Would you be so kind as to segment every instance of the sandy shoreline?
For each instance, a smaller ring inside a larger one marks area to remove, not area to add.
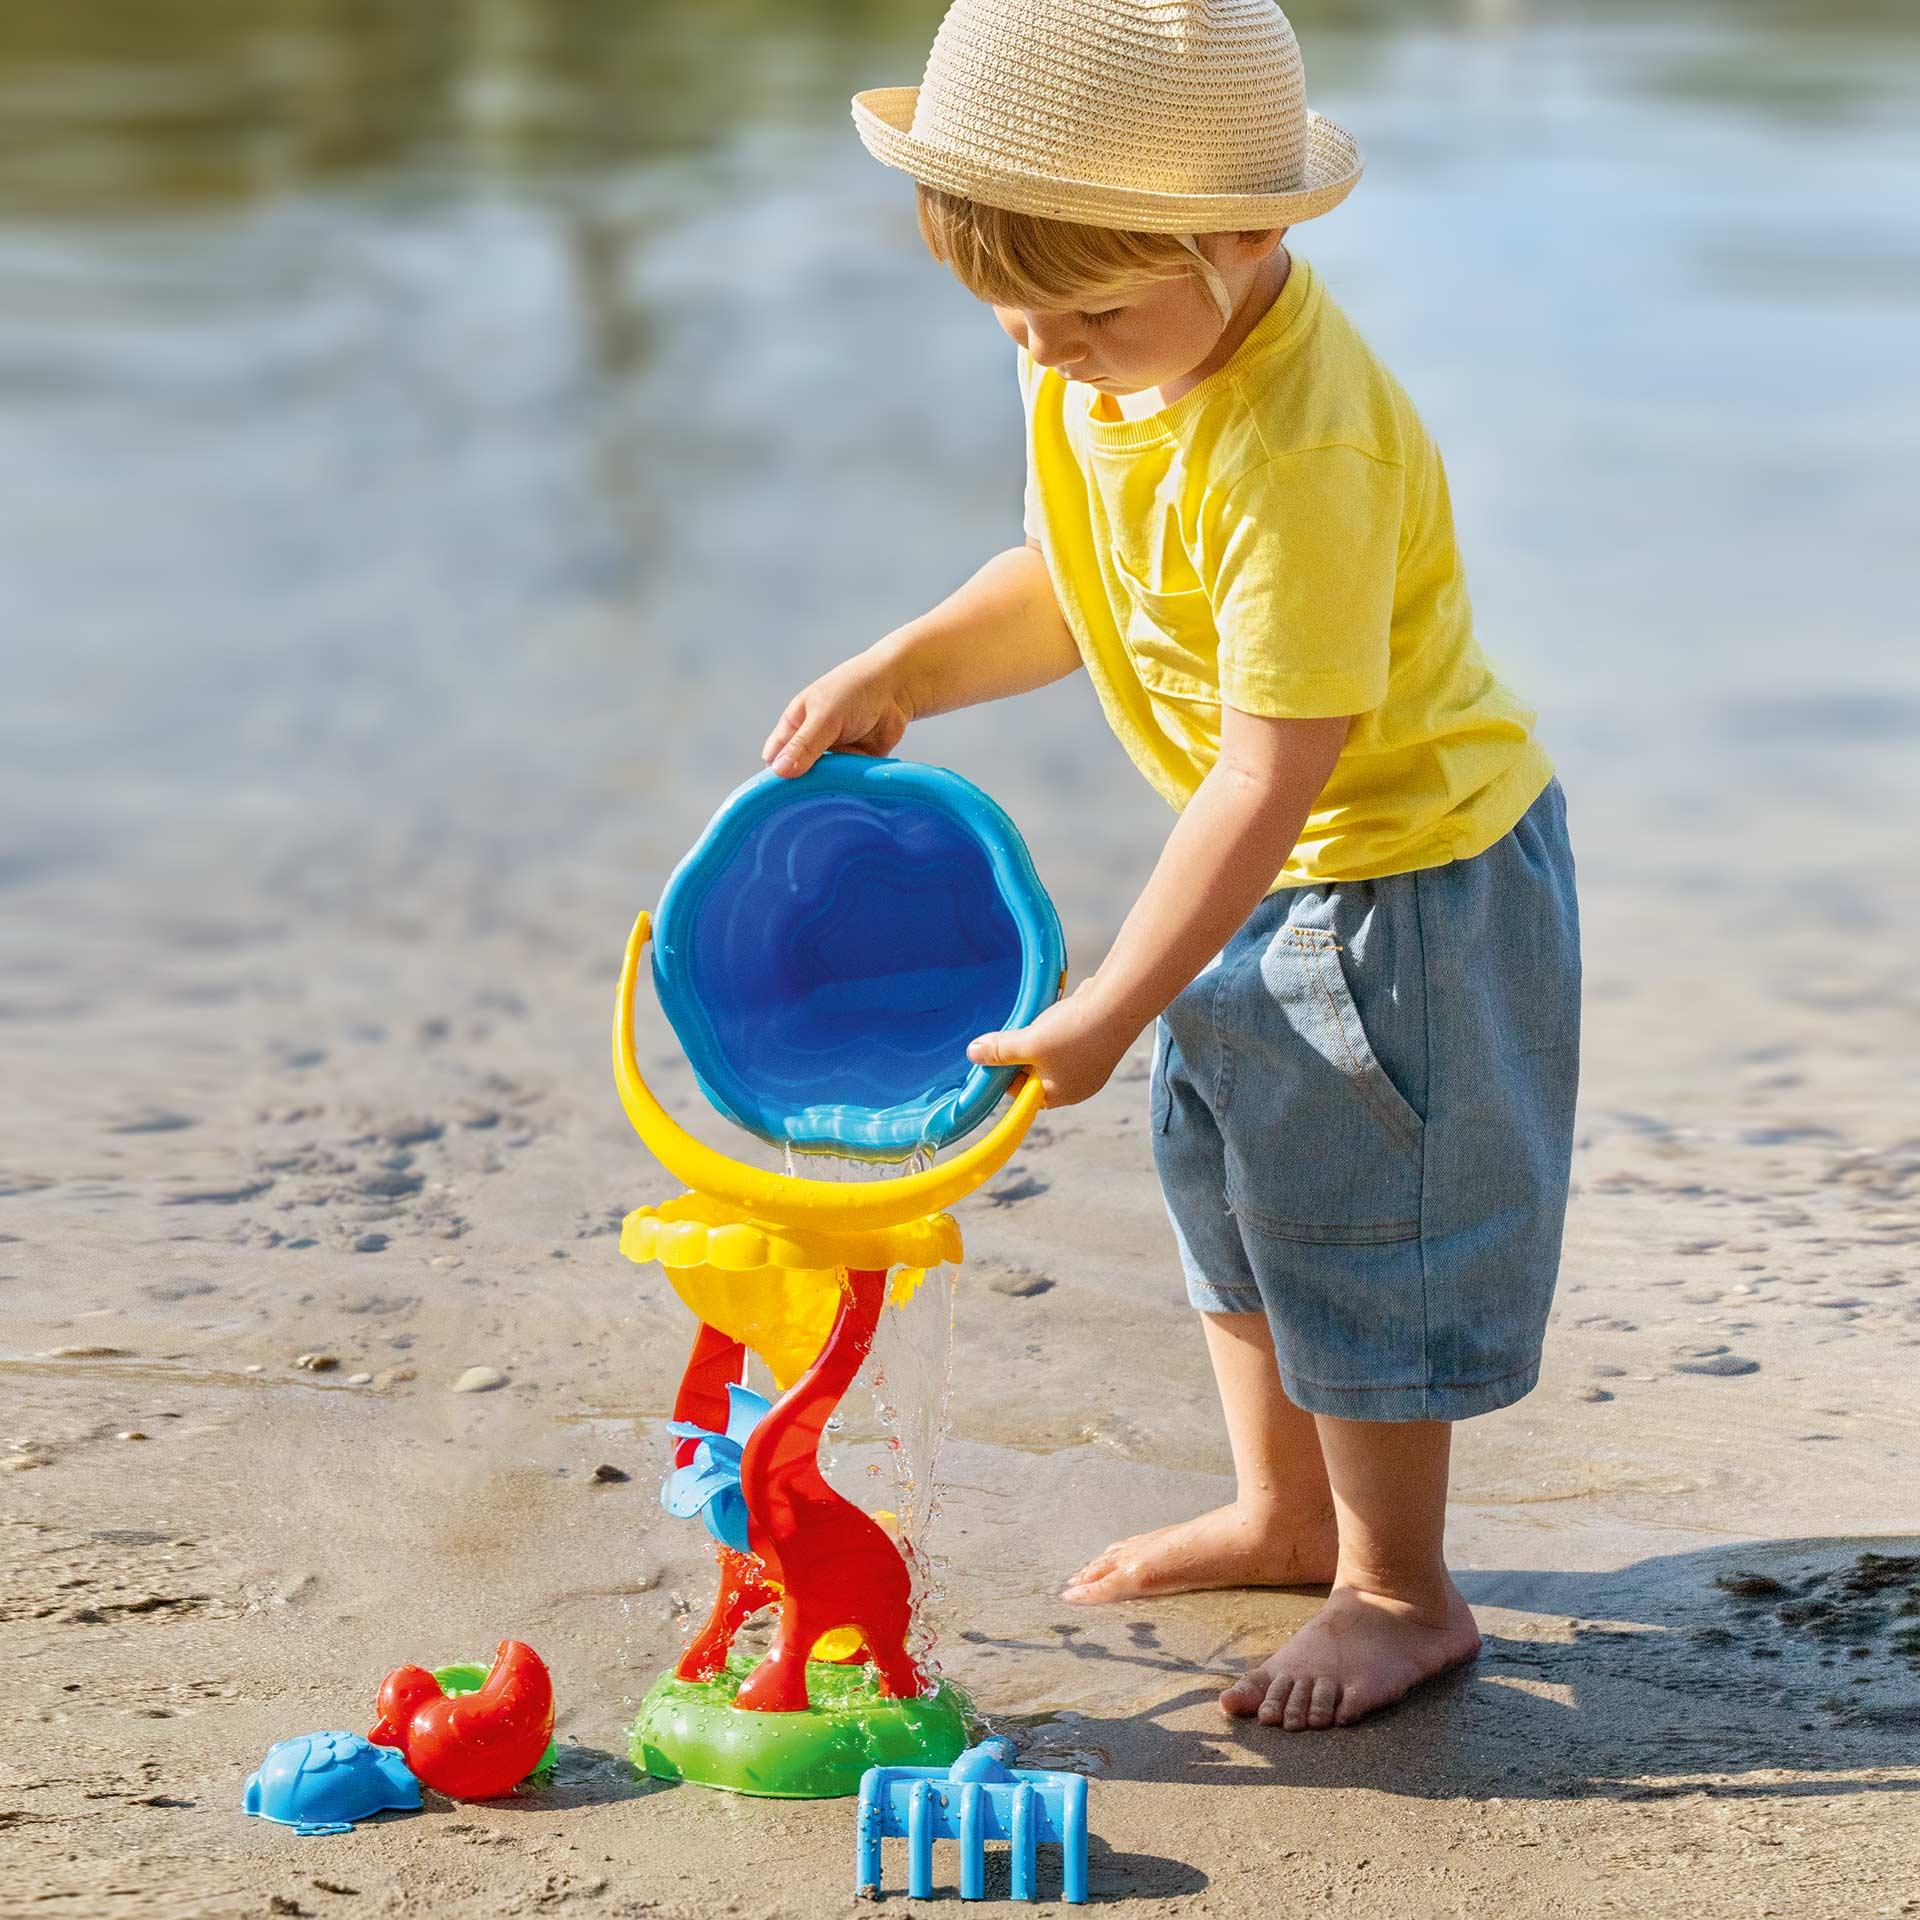
[[[658,1508],[659,1425],[690,1335],[682,1309],[615,1251],[617,1217],[665,1191],[613,1103],[602,1052],[620,920],[591,888],[568,923],[534,917],[452,942],[363,917],[291,923],[263,897],[153,922],[135,975],[83,940],[58,976],[15,966],[10,1081],[41,1096],[8,1127],[0,1254],[7,1306],[4,1603],[20,1692],[1,1794],[7,1914],[817,1913],[847,1905],[853,1843],[846,1806],[776,1806],[644,1785],[621,1758],[623,1724],[710,1591],[701,1538]],[[1918,1575],[1860,1557],[1913,1554],[1920,1149],[1911,1132],[1913,1000],[1885,963],[1914,918],[1839,947],[1805,920],[1766,912],[1769,876],[1730,863],[1725,937],[1676,939],[1661,883],[1616,884],[1627,839],[1589,833],[1589,1073],[1565,1273],[1542,1387],[1518,1407],[1462,1429],[1450,1542],[1489,1637],[1480,1665],[1369,1726],[1320,1739],[1228,1727],[1211,1704],[1217,1684],[1305,1616],[1311,1596],[1219,1594],[1084,1613],[1051,1598],[1059,1577],[1108,1538],[1219,1500],[1227,1463],[1198,1338],[1179,1292],[1142,1133],[1142,1058],[1087,1107],[1048,1117],[997,1187],[962,1210],[970,1257],[955,1296],[952,1432],[941,1458],[942,1664],[1034,1758],[1094,1768],[1095,1896],[1129,1909],[1253,1914],[1279,1896],[1351,1913],[1896,1913],[1920,1854]],[[438,1810],[305,1844],[238,1815],[240,1783],[275,1736],[366,1719],[380,1674],[402,1660],[483,1656],[506,1633],[531,1639],[556,1672],[563,1762],[554,1788],[510,1805]],[[876,1435],[856,1414],[841,1467],[857,1477]],[[449,1390],[476,1363],[509,1377],[484,1395]],[[660,1031],[650,1070],[686,1094]]]
[[[478,33],[465,10],[252,8],[217,30],[117,7],[142,69],[93,23],[14,79],[23,126],[67,135],[108,216],[0,222],[8,360],[0,740],[0,1634],[10,1684],[0,1767],[0,1917],[833,1915],[851,1907],[852,1809],[745,1802],[636,1780],[622,1732],[711,1590],[704,1537],[661,1511],[662,1420],[691,1336],[684,1310],[616,1251],[619,1217],[668,1193],[616,1106],[605,1039],[622,940],[800,680],[927,605],[1018,532],[1019,426],[1005,339],[916,249],[910,198],[853,140],[844,99],[925,53],[919,25],[875,10],[520,5]],[[1095,1898],[1130,1914],[1845,1920],[1916,1912],[1920,1821],[1913,1556],[1920,1553],[1920,867],[1920,689],[1911,634],[1913,34],[1889,13],[1468,6],[1316,20],[1309,58],[1322,103],[1368,145],[1367,186],[1306,251],[1416,399],[1445,453],[1487,651],[1530,699],[1566,781],[1587,934],[1586,1078],[1564,1275],[1539,1390],[1460,1433],[1450,1546],[1489,1643],[1479,1665],[1358,1729],[1296,1738],[1224,1723],[1216,1688],[1306,1616],[1312,1595],[1227,1593],[1086,1613],[1056,1601],[1059,1579],[1110,1538],[1220,1501],[1230,1461],[1149,1165],[1141,1057],[1096,1102],[1049,1118],[994,1190],[963,1207],[935,1620],[940,1661],[1032,1758],[1091,1770]],[[275,1737],[369,1721],[379,1678],[399,1662],[481,1657],[512,1633],[552,1664],[563,1757],[550,1791],[303,1842],[240,1815],[241,1784]],[[1020,823],[1085,969],[1115,929],[1168,824],[1079,687],[913,731],[905,749],[976,778]],[[888,1456],[854,1407],[837,1471],[856,1486]],[[656,1022],[647,1070],[691,1117],[691,1084]]]

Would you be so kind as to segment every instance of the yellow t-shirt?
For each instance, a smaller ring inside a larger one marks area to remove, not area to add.
[[[1495,678],[1477,646],[1441,461],[1406,396],[1298,256],[1281,295],[1227,364],[1158,414],[1128,422],[1109,398],[1018,355],[1027,426],[1026,531],[1041,544],[1055,591],[1111,726],[1145,776],[1178,811],[1218,758],[1222,701],[1248,714],[1282,717],[1359,716],[1275,888],[1378,877],[1477,855],[1505,834],[1550,781],[1553,766],[1532,735],[1533,715]]]

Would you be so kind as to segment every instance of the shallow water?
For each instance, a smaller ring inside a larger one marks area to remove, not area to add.
[[[43,939],[164,892],[176,906],[233,885],[269,910],[350,911],[426,889],[483,920],[510,881],[626,912],[658,882],[805,676],[923,606],[1017,529],[1018,429],[1006,348],[990,321],[918,254],[906,184],[866,160],[844,116],[853,87],[914,74],[936,6],[664,4],[607,13],[534,0],[368,14],[266,0],[240,13],[157,21],[127,3],[60,18],[30,9],[0,25],[9,124],[0,243],[0,619],[9,658],[0,721],[1,884],[44,895]],[[1920,728],[1907,465],[1920,415],[1911,333],[1920,305],[1920,29],[1908,7],[1556,7],[1472,0],[1451,8],[1299,8],[1316,99],[1361,133],[1371,172],[1347,208],[1298,237],[1417,397],[1449,459],[1487,645],[1534,698],[1568,764],[1654,783],[1668,806],[1910,745]],[[1014,807],[1081,948],[1119,913],[1164,821],[1072,688],[934,726],[912,744],[965,767]]]

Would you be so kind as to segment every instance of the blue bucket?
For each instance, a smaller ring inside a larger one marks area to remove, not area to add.
[[[944,769],[888,759],[830,753],[797,780],[764,773],[733,792],[669,880],[654,918],[653,962],[656,991],[705,1096],[728,1119],[773,1144],[882,1162],[952,1143],[980,1124],[1009,1089],[1017,1069],[974,1066],[965,1049],[978,1034],[1026,1025],[1058,997],[1066,959],[1058,917],[1011,819],[977,787]]]

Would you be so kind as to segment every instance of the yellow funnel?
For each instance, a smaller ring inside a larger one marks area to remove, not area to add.
[[[936,1168],[903,1178],[845,1184],[773,1174],[733,1161],[690,1135],[665,1111],[640,1074],[634,1052],[633,1005],[640,960],[650,935],[650,915],[641,912],[630,935],[619,984],[612,1046],[615,1077],[623,1107],[649,1151],[667,1170],[694,1192],[729,1203],[750,1219],[828,1230],[873,1230],[900,1225],[943,1210],[994,1176],[1012,1155],[1043,1105],[1042,1086],[1030,1073],[1021,1080],[1009,1110],[983,1139]]]

